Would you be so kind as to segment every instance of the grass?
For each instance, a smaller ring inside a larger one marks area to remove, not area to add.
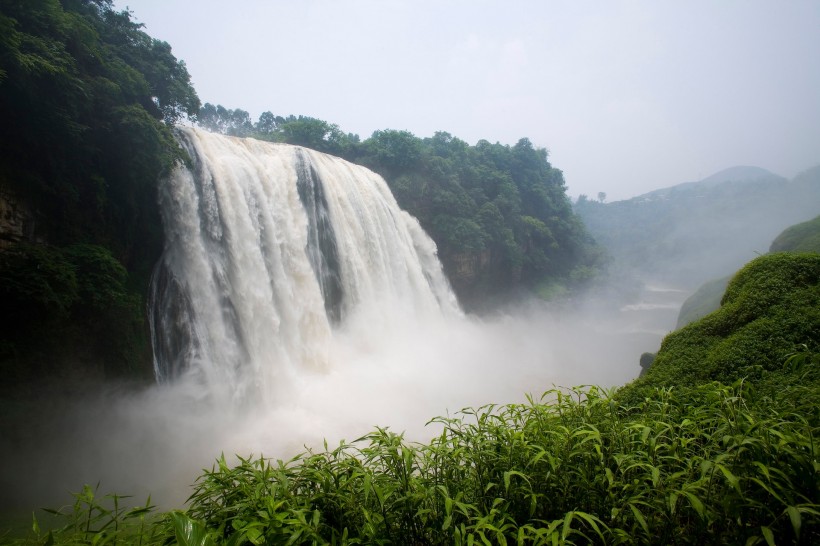
[[[100,497],[86,487],[62,513],[67,524],[47,533],[34,528],[28,538],[8,541],[14,544],[467,544],[815,544],[820,542],[820,499],[817,430],[816,408],[802,408],[794,401],[780,409],[776,404],[751,405],[749,387],[740,381],[731,387],[713,383],[687,389],[659,389],[635,406],[623,405],[609,392],[594,387],[551,391],[529,403],[467,410],[455,417],[433,419],[443,427],[441,434],[427,444],[412,444],[387,429],[379,428],[353,442],[315,452],[309,450],[288,461],[249,457],[232,466],[222,458],[198,479],[185,511],[155,513],[149,502],[139,508],[122,509],[119,496]]]

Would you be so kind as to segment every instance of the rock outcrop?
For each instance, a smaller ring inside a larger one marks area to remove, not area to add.
[[[32,240],[34,233],[34,216],[27,203],[26,203],[5,186],[0,186],[0,251],[4,250],[22,240]]]

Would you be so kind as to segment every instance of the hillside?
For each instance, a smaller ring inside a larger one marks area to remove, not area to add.
[[[198,478],[186,509],[155,513],[150,501],[129,511],[117,507],[118,496],[102,497],[87,485],[60,517],[61,528],[45,533],[37,525],[28,537],[11,544],[139,543],[144,544],[348,544],[369,543],[432,544],[710,544],[816,544],[820,538],[820,492],[817,467],[820,381],[820,255],[779,253],[756,259],[733,277],[721,310],[669,336],[646,376],[610,393],[597,388],[554,389],[523,404],[489,405],[430,420],[442,431],[428,443],[411,442],[383,427],[337,447],[306,451],[287,461],[248,457],[231,464],[222,456]]]
[[[765,170],[753,167],[734,167],[696,182],[690,182],[655,191],[627,200],[609,203],[595,202],[581,195],[574,208],[597,241],[609,251],[617,267],[644,277],[654,277],[686,286],[695,287],[708,280],[726,275],[766,250],[774,237],[789,225],[813,217],[820,212],[820,167],[811,169],[789,181]]]
[[[730,383],[743,376],[756,383],[766,384],[770,396],[776,396],[779,376],[784,373],[783,364],[790,355],[801,350],[811,353],[820,352],[820,254],[782,252],[759,257],[743,267],[730,281],[718,310],[668,335],[649,370],[626,389],[626,393],[639,393],[658,386],[687,387],[715,381]],[[811,367],[805,379],[818,380],[815,367]]]
[[[820,252],[820,215],[812,220],[792,226],[783,231],[772,243],[768,252],[780,252],[784,251],[795,252]]]
[[[704,284],[684,302],[680,310],[676,328],[680,328],[718,309],[723,295],[728,284],[732,277],[727,276],[722,278],[710,281]],[[781,252],[820,252],[820,216],[815,219],[792,226],[783,231],[772,243],[769,250],[770,253]]]
[[[182,156],[169,130],[177,120],[198,110],[199,102],[184,64],[172,55],[170,46],[145,34],[127,12],[115,12],[110,0],[60,2],[55,0],[31,2],[0,2],[0,113],[5,127],[0,136],[0,291],[4,310],[0,324],[0,369],[8,386],[16,379],[89,375],[100,377],[134,376],[151,377],[152,359],[144,310],[150,274],[163,246],[163,233],[157,205],[157,180]]]

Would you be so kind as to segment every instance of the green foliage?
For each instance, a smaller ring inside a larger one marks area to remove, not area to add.
[[[151,269],[162,249],[163,239],[156,195],[158,178],[182,155],[169,127],[182,116],[194,114],[200,105],[184,64],[173,57],[170,46],[145,34],[127,11],[116,12],[109,0],[37,0],[22,2],[0,0],[0,115],[7,130],[0,133],[0,185],[32,210],[34,230],[26,235],[29,241],[43,241],[43,245],[21,245],[15,250],[3,252],[0,267],[10,284],[3,287],[9,307],[17,313],[0,335],[0,366],[31,367],[40,362],[73,359],[103,360],[112,368],[150,369],[150,355],[142,321],[142,304]]]
[[[723,295],[732,276],[728,276],[723,278],[710,281],[701,286],[696,292],[685,301],[680,310],[677,325],[678,329],[718,309]],[[813,220],[794,225],[784,230],[771,244],[770,253],[781,252],[820,252],[820,216]]]
[[[155,512],[155,508],[149,498],[144,505],[129,506],[130,497],[111,494],[100,496],[97,489],[87,485],[79,492],[73,494],[73,504],[57,509],[44,509],[51,515],[49,529],[42,529],[39,520],[34,516],[30,534],[26,538],[6,541],[5,543],[23,545],[66,545],[143,544],[160,544],[168,533],[166,524]]]
[[[222,540],[256,544],[317,543],[468,544],[472,543],[597,544],[741,544],[764,540],[769,532],[781,542],[811,543],[820,533],[818,471],[814,462],[816,428],[794,414],[748,408],[741,385],[735,388],[708,385],[683,394],[659,389],[634,408],[617,404],[608,394],[595,388],[548,392],[542,402],[462,411],[462,417],[434,419],[443,432],[427,445],[408,444],[399,436],[381,428],[355,442],[321,453],[308,452],[288,462],[245,459],[231,468],[223,462],[202,477],[191,501],[190,515],[205,522]]]
[[[678,329],[715,311],[719,308],[722,297],[732,276],[730,276],[710,281],[703,285],[683,303],[679,314],[676,328]]]
[[[782,362],[802,344],[811,352],[820,352],[820,254],[777,253],[758,258],[741,269],[729,283],[720,307],[717,311],[665,337],[655,361],[647,373],[624,390],[624,394],[639,399],[644,390],[660,386],[687,386],[715,380],[727,383],[746,376],[754,383],[763,382],[772,387],[780,381],[784,386],[794,379],[782,369]]]
[[[212,132],[241,137],[249,137],[276,142],[285,142],[344,157],[357,154],[356,148],[360,143],[358,135],[343,133],[337,125],[307,116],[276,116],[269,111],[262,113],[257,122],[253,123],[248,112],[240,109],[228,109],[222,106],[205,103],[194,117],[197,124]]]
[[[149,358],[142,298],[128,287],[129,275],[125,268],[105,247],[85,244],[60,248],[49,245],[20,243],[0,254],[0,296],[4,303],[4,313],[0,321],[4,342],[0,348],[0,361],[7,380],[29,379],[44,373],[57,374],[63,373],[60,360],[52,359],[51,354],[71,354],[75,359],[87,361],[90,368],[109,375],[141,375],[141,362]]]
[[[636,405],[626,405],[596,387],[548,391],[539,402],[463,410],[459,416],[435,418],[431,423],[442,431],[427,444],[412,444],[382,427],[355,441],[317,452],[307,451],[286,462],[250,457],[230,466],[223,457],[199,478],[186,511],[149,517],[150,503],[131,512],[120,509],[99,509],[85,488],[63,529],[45,534],[36,529],[32,538],[17,544],[96,544],[116,541],[149,544],[589,544],[815,544],[820,538],[820,469],[817,464],[819,422],[802,417],[815,412],[814,401],[791,400],[788,404],[755,404],[748,386],[740,382],[731,387],[711,383],[690,389],[654,389]]]
[[[76,271],[65,255],[58,249],[44,245],[19,244],[11,250],[0,254],[0,287],[7,310],[14,310],[13,314],[18,316],[13,320],[19,320],[19,313],[26,313],[26,307],[31,306],[29,312],[36,313],[43,318],[50,315],[65,316],[78,298],[78,287]]]
[[[783,231],[772,243],[770,248],[770,252],[780,252],[784,251],[799,252],[820,252],[820,215],[812,220],[792,226]]]

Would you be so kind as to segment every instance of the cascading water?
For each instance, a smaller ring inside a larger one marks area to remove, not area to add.
[[[363,335],[377,335],[382,328],[400,328],[403,321],[460,312],[435,254],[435,245],[412,217],[399,208],[383,179],[371,171],[335,157],[294,146],[221,136],[190,128],[180,128],[177,137],[191,158],[190,166],[178,166],[164,182],[159,195],[166,235],[166,248],[155,273],[150,304],[156,375],[159,383],[189,375],[210,394],[240,401],[277,401],[286,396],[293,378],[309,370],[323,370],[328,364],[330,343],[335,330],[358,330]]]

